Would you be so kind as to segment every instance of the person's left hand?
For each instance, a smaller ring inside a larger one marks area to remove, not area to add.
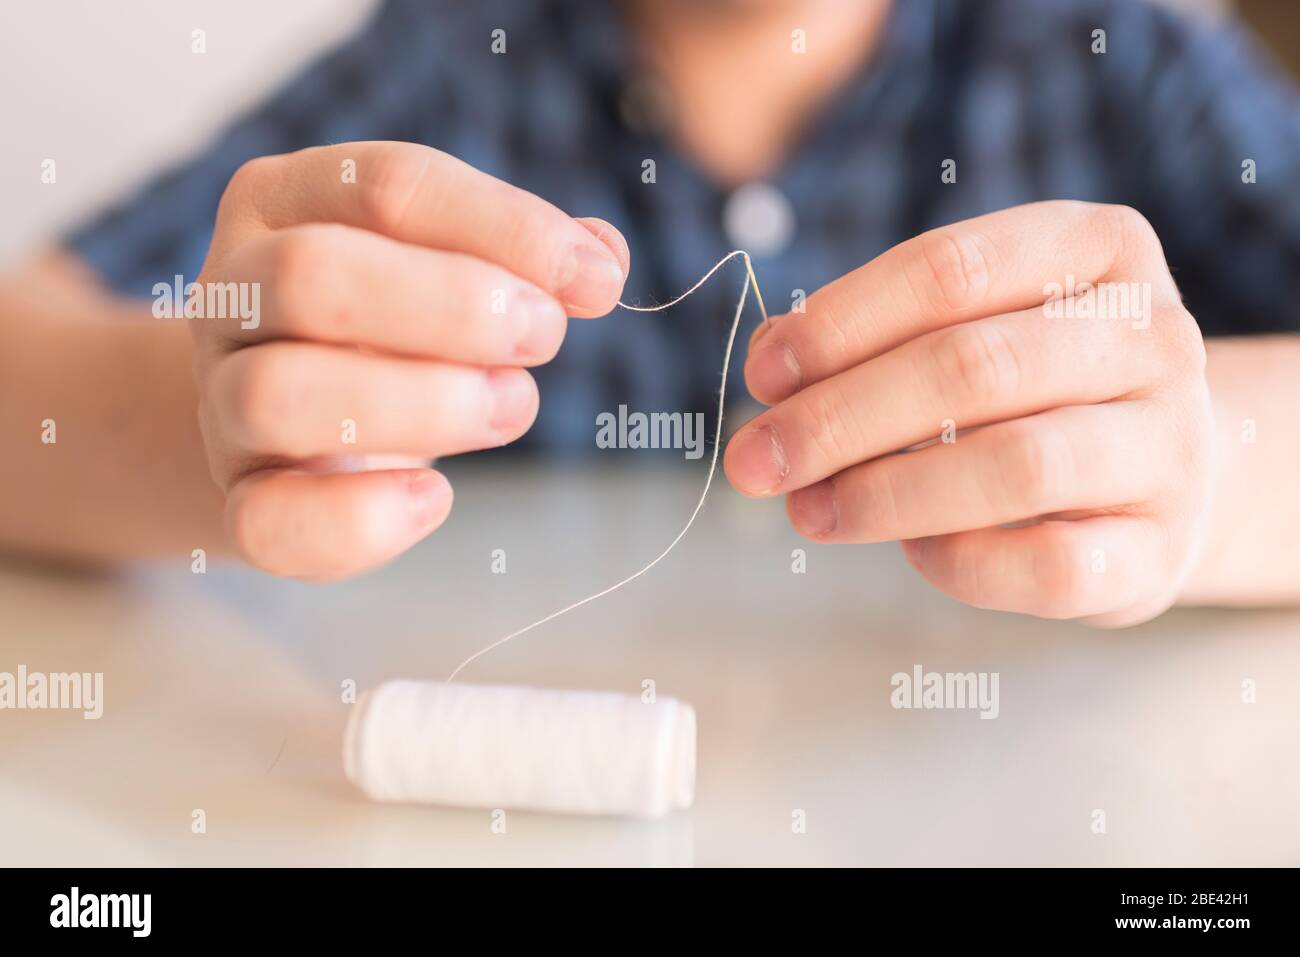
[[[725,470],[736,489],[750,496],[785,495],[795,530],[820,543],[900,541],[910,562],[938,589],[976,606],[1118,627],[1151,618],[1173,603],[1199,552],[1212,496],[1213,432],[1203,344],[1196,321],[1183,307],[1154,231],[1141,215],[1126,207],[1050,202],[1019,207],[945,227],[909,240],[808,297],[805,312],[777,317],[752,338],[744,375],[752,395],[773,407],[740,429],[726,449]]]

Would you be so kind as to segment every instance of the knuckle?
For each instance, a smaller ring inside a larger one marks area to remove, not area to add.
[[[219,208],[226,208],[256,191],[259,183],[266,181],[268,169],[276,163],[276,158],[271,156],[259,156],[246,161],[237,168],[229,180],[219,203]]]
[[[275,165],[277,161],[276,157],[268,155],[261,155],[250,159],[241,164],[232,176],[231,183],[249,184],[259,181],[270,168]]]
[[[998,446],[995,459],[1000,495],[1005,505],[1033,509],[1035,515],[1055,511],[1062,503],[1077,473],[1074,449],[1066,436],[1058,430],[1039,426],[1020,426],[1011,428],[1011,434]],[[1018,518],[1034,517],[1019,514]]]
[[[797,349],[795,342],[802,338],[806,339],[813,352],[832,357],[850,357],[864,354],[869,347],[866,318],[855,308],[857,301],[851,299],[847,301],[832,302],[823,308],[809,308],[805,337],[798,335],[805,330],[805,324],[794,323],[787,337],[788,342],[792,340],[791,347]]]
[[[1199,325],[1190,312],[1179,303],[1171,308],[1161,310],[1155,320],[1160,323],[1164,334],[1161,338],[1167,347],[1169,357],[1175,370],[1199,376],[1204,374],[1207,361],[1206,347]]]
[[[411,149],[395,146],[380,151],[367,161],[365,174],[358,178],[358,198],[362,213],[368,223],[379,232],[389,235],[401,234],[414,198],[424,183],[430,164],[432,151],[424,148]]]
[[[1022,378],[1022,365],[1008,337],[994,323],[978,322],[951,327],[933,339],[934,362],[939,378],[938,387],[956,409],[983,408],[998,403],[1019,390]]]
[[[806,436],[819,462],[830,465],[844,463],[852,459],[853,449],[857,443],[856,424],[849,414],[849,400],[838,389],[823,389],[809,400],[803,410],[804,421],[800,423],[800,431]]]
[[[231,390],[231,423],[234,434],[244,447],[261,452],[295,453],[291,433],[286,427],[303,407],[301,377],[297,374],[295,365],[277,350],[266,347],[249,349]]]
[[[1127,205],[1118,204],[1106,207],[1109,212],[1110,219],[1117,234],[1126,240],[1138,243],[1145,244],[1157,239],[1154,228],[1146,217],[1136,209]]]
[[[1106,237],[1115,253],[1113,262],[1143,260],[1149,258],[1152,249],[1160,250],[1161,246],[1155,229],[1143,214],[1131,206],[1115,204],[1095,206],[1090,213],[1095,229]]]
[[[852,518],[852,523],[861,531],[863,541],[888,541],[898,538],[903,527],[902,515],[907,486],[899,482],[900,476],[891,459],[862,466],[856,481],[861,483],[860,493],[853,495],[853,507],[856,513]]]
[[[547,207],[527,197],[525,201],[513,203],[516,211],[503,225],[501,236],[501,247],[505,254],[504,261],[511,263],[534,263],[543,258],[552,261],[549,273],[558,282],[564,265],[561,259],[568,251],[563,243],[548,242],[549,238],[556,234],[554,212]],[[514,193],[514,187],[505,187],[505,193]]]
[[[347,228],[336,224],[314,224],[284,230],[276,243],[271,266],[277,322],[283,331],[302,333],[316,325],[340,299],[330,293],[336,284],[342,258],[337,252]]]
[[[284,331],[300,330],[306,326],[305,320],[313,310],[313,304],[319,300],[318,291],[326,272],[321,246],[314,231],[305,227],[286,230],[279,236],[272,253],[270,272],[274,286],[277,319]]]
[[[930,290],[928,304],[952,311],[962,311],[977,305],[987,294],[990,277],[987,239],[973,229],[943,228],[921,235],[917,240],[919,275],[915,278]]]
[[[959,541],[952,546],[951,563],[952,587],[954,593],[968,603],[978,608],[991,608],[997,606],[996,593],[990,590],[989,583],[990,576],[985,567],[989,557],[967,543]]]

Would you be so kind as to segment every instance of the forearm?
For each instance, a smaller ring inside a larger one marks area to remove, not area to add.
[[[65,258],[53,256],[0,281],[0,448],[4,448],[4,465],[0,472],[0,549],[62,560],[110,562],[135,558],[172,557],[189,561],[192,550],[201,547],[210,555],[227,550],[221,520],[222,499],[209,475],[197,424],[188,332],[182,322],[152,319],[144,308],[107,297]]]
[[[1209,532],[1204,549],[1181,598],[1181,603],[1238,605],[1291,604],[1300,602],[1300,427],[1300,335],[1207,341],[1208,376],[1215,407],[1218,454],[1218,478]]]

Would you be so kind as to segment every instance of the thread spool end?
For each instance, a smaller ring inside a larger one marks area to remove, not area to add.
[[[690,704],[679,701],[677,718],[674,729],[671,802],[674,809],[682,810],[689,809],[695,800],[697,731],[695,711]]]
[[[353,706],[346,727],[343,740],[343,765],[346,778],[356,786],[363,787],[360,773],[362,728],[365,720],[365,715],[371,692],[367,688]]]

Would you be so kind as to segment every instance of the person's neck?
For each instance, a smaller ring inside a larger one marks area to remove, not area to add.
[[[671,135],[683,151],[707,173],[725,186],[773,175],[820,107],[861,67],[874,50],[888,12],[889,0],[626,0],[628,17],[651,67],[658,72],[673,98]],[[798,52],[796,29],[802,32],[806,52]]]

